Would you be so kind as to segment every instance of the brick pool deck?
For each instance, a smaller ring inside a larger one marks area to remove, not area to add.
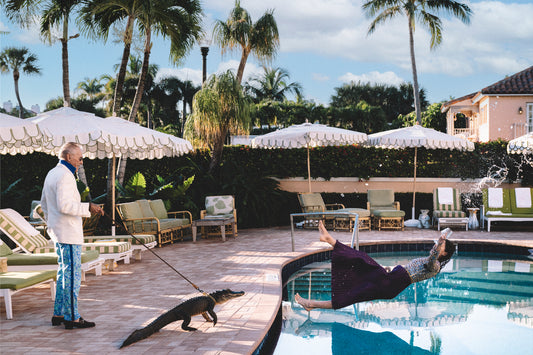
[[[194,317],[190,325],[199,329],[195,333],[181,330],[181,321],[169,324],[151,337],[120,350],[119,346],[132,331],[146,325],[160,315],[186,299],[199,295],[189,284],[152,254],[145,251],[142,261],[127,265],[121,264],[113,271],[108,271],[99,277],[89,274],[81,289],[79,300],[80,313],[87,319],[96,322],[96,328],[65,330],[63,326],[51,327],[50,322],[53,307],[49,287],[45,285],[23,291],[13,296],[13,319],[7,321],[3,299],[0,308],[0,353],[20,354],[250,354],[263,339],[281,304],[281,267],[293,258],[318,250],[326,249],[328,245],[318,241],[318,232],[311,230],[295,230],[295,252],[291,252],[290,227],[241,230],[237,238],[229,237],[225,244],[218,238],[195,242],[186,241],[155,249],[158,254],[202,289],[209,292],[226,288],[245,291],[246,295],[214,308],[219,318],[215,328],[200,316]],[[533,227],[522,227],[517,231],[513,226],[491,232],[455,230],[450,240],[484,242],[497,242],[533,248]],[[433,241],[440,233],[435,230],[410,229],[403,231],[360,231],[360,244],[382,242]],[[332,232],[332,236],[348,244],[352,233]]]

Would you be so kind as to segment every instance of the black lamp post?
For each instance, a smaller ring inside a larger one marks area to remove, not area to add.
[[[209,51],[209,42],[207,41],[203,41],[200,43],[200,47],[203,60],[202,82],[202,85],[206,80],[207,70],[206,66],[207,60],[207,55]]]

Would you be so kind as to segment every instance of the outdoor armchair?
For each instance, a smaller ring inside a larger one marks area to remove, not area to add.
[[[154,200],[148,200],[144,199],[126,203],[121,203],[116,205],[116,211],[123,223],[127,233],[134,235],[152,235],[156,236],[159,247],[168,243],[183,239],[185,230],[192,227],[192,214],[188,211],[167,212],[164,202],[160,199]]]
[[[389,189],[382,189],[378,190],[367,190],[367,207],[370,211],[372,218],[374,227],[380,230],[384,229],[403,230],[404,226],[404,220],[405,212],[400,209],[400,203],[394,199],[394,191]]]
[[[434,189],[433,194],[433,207],[432,224],[438,221],[439,218],[466,218],[466,213],[462,210],[462,206],[460,192],[458,189],[449,187],[440,187]]]
[[[347,208],[342,204],[338,203],[332,204],[325,204],[320,193],[298,193],[298,199],[303,213],[332,211],[357,213],[359,217],[359,230],[370,229],[370,211],[366,209],[356,208]],[[335,230],[353,230],[353,228],[355,217],[351,217],[340,215],[324,215],[323,218],[311,217],[313,216],[306,217],[303,226],[306,227],[311,227],[315,228],[317,220],[320,219],[324,220],[325,225]]]
[[[200,210],[200,219],[222,219],[233,218],[233,222],[229,221],[225,226],[226,233],[232,233],[231,229],[233,223],[235,228],[235,238],[237,235],[237,211],[235,207],[235,200],[233,195],[221,195],[219,196],[207,196],[205,199],[205,210]],[[220,236],[221,234],[220,229],[216,227],[201,227],[201,233],[207,237],[212,236]]]

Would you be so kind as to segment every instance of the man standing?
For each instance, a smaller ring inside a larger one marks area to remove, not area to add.
[[[57,166],[50,170],[45,179],[41,200],[41,204],[48,227],[47,231],[54,243],[58,257],[58,268],[56,294],[52,325],[59,325],[63,322],[66,329],[95,327],[95,323],[84,320],[78,313],[78,296],[81,284],[81,256],[83,237],[82,217],[88,217],[92,214],[99,213],[103,215],[103,211],[98,205],[91,203],[82,203],[76,182],[76,172],[82,164],[82,149],[76,143],[70,142],[62,146],[59,153],[60,160]]]

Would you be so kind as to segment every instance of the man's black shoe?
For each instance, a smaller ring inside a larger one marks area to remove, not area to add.
[[[69,321],[65,320],[64,319],[65,329],[82,328],[86,328],[95,327],[95,323],[93,322],[91,322],[84,320],[81,316],[78,321]]]

